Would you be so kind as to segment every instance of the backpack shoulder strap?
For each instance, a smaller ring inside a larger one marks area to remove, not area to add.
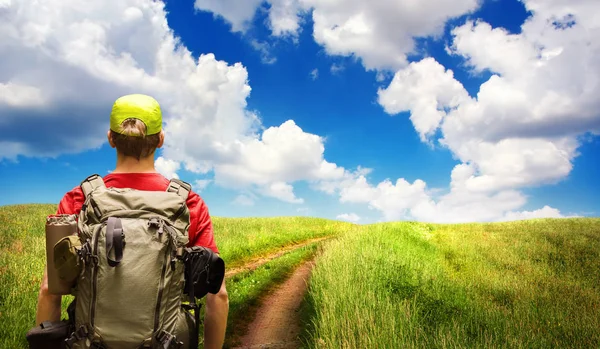
[[[188,183],[175,178],[174,178],[170,180],[170,181],[166,191],[176,193],[186,201],[187,201],[188,196],[192,189],[190,184]]]
[[[87,198],[90,193],[97,188],[105,186],[105,184],[102,178],[102,177],[97,174],[93,174],[85,179],[85,180],[81,182],[80,186],[83,192],[85,197]]]

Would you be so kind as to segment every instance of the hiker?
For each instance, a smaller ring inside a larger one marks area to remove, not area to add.
[[[162,127],[162,115],[158,102],[150,96],[135,94],[121,97],[114,103],[110,118],[110,128],[107,134],[109,145],[116,150],[116,167],[112,172],[102,178],[106,187],[129,188],[144,191],[166,191],[171,182],[156,171],[154,164],[155,150],[163,146],[164,134]],[[224,279],[219,289],[218,283],[214,292],[206,294],[206,303],[204,323],[204,348],[221,348],[224,342],[229,304]],[[190,190],[185,201],[189,212],[188,241],[187,246],[203,246],[219,254],[213,235],[213,227],[207,206],[199,195]],[[59,321],[61,312],[61,296],[49,293],[48,286],[48,271],[46,267],[39,292],[36,319],[36,325],[48,321]],[[85,200],[84,192],[79,186],[65,194],[59,204],[57,214],[75,214],[79,215]],[[124,250],[127,254],[127,231],[125,231]]]

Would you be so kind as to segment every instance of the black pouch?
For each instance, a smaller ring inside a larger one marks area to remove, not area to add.
[[[26,337],[30,349],[66,349],[65,340],[70,335],[70,326],[67,320],[61,320],[63,321],[53,322],[45,321],[38,326],[31,329],[27,332]]]
[[[185,248],[183,254],[182,259],[184,263],[185,284],[184,289],[184,293],[189,296],[199,299],[203,297],[208,293],[216,294],[220,289],[225,273],[225,264],[222,258],[206,247],[194,246],[195,247]]]

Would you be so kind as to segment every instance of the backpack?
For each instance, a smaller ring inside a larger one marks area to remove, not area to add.
[[[186,203],[191,186],[183,181],[172,179],[166,191],[145,191],[126,188],[107,188],[99,175],[91,175],[80,184],[86,198],[78,218],[78,229],[81,246],[79,252],[83,265],[74,290],[75,300],[75,312],[74,331],[66,342],[69,348],[197,348],[199,319],[199,307],[196,303],[184,304],[184,267],[181,257],[188,241],[189,213]],[[189,310],[195,311],[193,317]]]

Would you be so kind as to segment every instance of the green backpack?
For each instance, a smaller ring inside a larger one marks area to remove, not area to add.
[[[186,201],[192,186],[174,178],[165,192],[112,188],[107,188],[99,175],[92,175],[80,184],[86,199],[78,218],[78,227],[81,244],[79,251],[83,266],[75,287],[75,315],[74,330],[66,345],[76,348],[196,348],[198,339],[198,305],[185,303],[184,290],[184,266],[180,258],[183,250],[188,242],[189,213]],[[191,308],[195,313],[195,317],[190,314]]]

